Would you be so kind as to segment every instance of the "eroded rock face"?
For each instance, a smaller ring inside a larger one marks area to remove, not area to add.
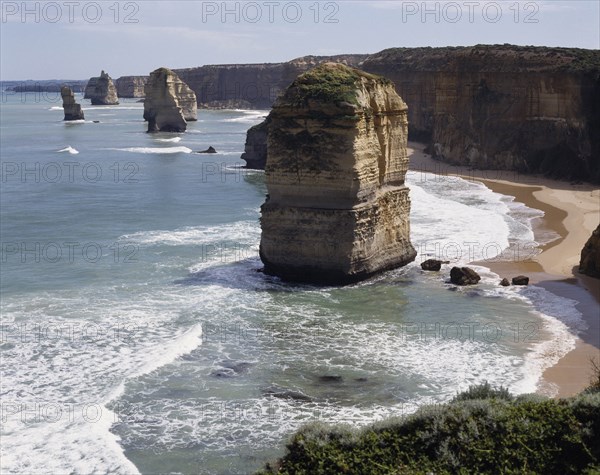
[[[167,68],[159,68],[151,73],[145,88],[144,119],[148,121],[148,132],[164,131],[169,132],[184,132],[187,127],[186,121],[197,121],[197,112],[196,97],[194,93],[174,72]]]
[[[267,119],[265,121],[251,128],[247,131],[247,136],[245,146],[245,152],[242,154],[241,159],[246,161],[246,168],[253,169],[264,170],[266,165],[267,155],[267,145],[268,127],[271,120]]]
[[[81,105],[76,102],[72,89],[64,85],[61,89],[61,94],[63,103],[64,115],[64,120],[67,121],[80,120],[84,120],[84,114],[81,108]]]
[[[594,231],[582,250],[580,263],[579,272],[593,277],[600,278],[600,224]]]
[[[85,89],[85,99],[90,99],[92,105],[115,105],[119,104],[116,88],[110,76],[102,70],[99,77],[91,77]]]
[[[115,81],[116,88],[118,97],[123,98],[140,98],[145,97],[145,86],[148,80],[148,76],[122,76]]]
[[[395,83],[396,91],[409,106],[410,139],[427,143],[429,150],[437,160],[468,167],[500,170],[494,176],[511,180],[518,173],[543,173],[559,179],[600,182],[600,135],[595,131],[600,130],[600,51],[584,49],[503,45],[479,45],[467,47],[421,48],[395,48],[382,51],[365,58],[352,58],[362,70],[389,78]],[[282,84],[288,85],[310,61],[310,57],[276,65],[244,65],[228,66],[218,77],[227,80],[227,91],[233,91],[235,84],[247,85],[245,97],[262,99],[252,101],[253,108],[268,107],[280,91]],[[197,68],[195,75],[206,80],[203,90],[211,92],[208,73]],[[213,77],[210,84],[224,84]]]
[[[242,64],[205,65],[200,67],[174,70],[176,74],[195,92],[200,106],[206,108],[220,109],[225,108],[253,108],[262,109],[271,108],[274,102],[299,75],[324,62],[338,62],[353,66],[357,66],[368,55],[339,55],[337,56],[306,56],[282,63]]]
[[[408,165],[406,146],[407,138],[407,106],[397,94],[389,81],[340,64],[326,63],[300,76],[276,103],[270,117],[266,179],[269,196],[262,208],[262,232],[260,252],[266,272],[291,280],[330,284],[342,284],[364,279],[376,273],[403,265],[414,260],[416,253],[409,240],[409,189],[403,184]]]
[[[504,45],[479,45],[470,47],[425,48],[393,48],[370,56],[360,67],[366,71],[384,76],[394,81],[397,91],[408,104],[411,139],[427,142],[434,157],[444,162],[484,169],[509,170],[528,173],[542,173],[564,180],[575,179],[600,182],[600,135],[596,131],[600,129],[600,51],[593,50]]]

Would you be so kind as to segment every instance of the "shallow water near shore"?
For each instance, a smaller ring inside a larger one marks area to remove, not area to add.
[[[300,425],[314,420],[365,424],[389,416],[412,412],[421,404],[444,402],[471,384],[487,381],[521,393],[534,391],[542,370],[573,347],[572,331],[583,325],[571,302],[539,288],[501,288],[498,276],[481,266],[482,284],[459,289],[446,282],[449,272],[423,273],[418,263],[431,256],[463,264],[495,258],[525,259],[537,252],[531,223],[542,215],[476,182],[410,171],[412,240],[419,253],[415,263],[359,284],[340,288],[291,285],[262,274],[258,250],[260,237],[259,210],[266,192],[263,172],[240,170],[246,128],[259,122],[267,111],[199,111],[199,122],[191,123],[186,134],[146,134],[141,104],[125,100],[120,106],[85,108],[86,122],[66,125],[57,104],[42,102],[21,103],[11,98],[2,108],[2,194],[1,199],[2,291],[2,469],[8,473],[250,473],[281,453],[285,441]],[[214,155],[194,154],[210,145],[220,153]]]

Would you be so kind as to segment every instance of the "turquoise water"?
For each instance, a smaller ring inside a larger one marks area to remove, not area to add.
[[[58,103],[30,96],[23,102],[12,96],[1,108],[2,340],[2,472],[10,473],[178,473],[226,474],[249,473],[282,453],[284,441],[302,424],[316,420],[362,425],[390,415],[413,412],[420,404],[446,401],[458,391],[485,380],[522,392],[535,391],[542,369],[571,347],[573,339],[563,321],[576,326],[579,317],[570,303],[534,286],[518,290],[497,287],[498,277],[481,266],[482,284],[460,290],[446,282],[447,275],[421,272],[419,262],[432,255],[460,263],[490,258],[496,253],[535,252],[531,221],[542,215],[476,183],[413,172],[408,177],[413,205],[411,220],[413,242],[420,253],[415,263],[360,284],[339,288],[290,285],[259,273],[259,210],[266,192],[263,173],[239,169],[246,129],[260,121],[267,111],[203,111],[185,134],[146,134],[141,104],[127,100],[115,107],[85,107],[86,123],[64,124]],[[215,146],[218,155],[189,153]]]

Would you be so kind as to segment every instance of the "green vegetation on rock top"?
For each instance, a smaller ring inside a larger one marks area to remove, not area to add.
[[[597,442],[600,435],[600,393],[596,386],[575,397],[561,400],[547,399],[538,395],[512,396],[504,389],[495,390],[488,385],[482,385],[460,394],[448,404],[425,406],[412,415],[390,419],[359,430],[346,426],[329,427],[322,424],[308,425],[295,434],[287,447],[287,454],[273,465],[269,465],[259,474],[322,475],[335,473],[362,474],[490,474],[600,474],[600,446]]]
[[[545,47],[535,46],[521,46],[504,44],[502,45],[480,45],[461,47],[389,48],[371,56],[364,62],[370,66],[381,62],[393,64],[396,69],[411,71],[433,71],[443,67],[448,69],[451,64],[457,71],[522,72],[545,71],[557,71],[595,73],[600,73],[600,50],[594,50],[578,48]]]
[[[326,103],[336,103],[347,102],[351,104],[358,104],[356,94],[358,83],[363,78],[380,82],[384,84],[392,84],[387,79],[337,63],[325,63],[299,76],[287,90],[285,97],[294,107],[301,107],[306,105],[310,99]]]

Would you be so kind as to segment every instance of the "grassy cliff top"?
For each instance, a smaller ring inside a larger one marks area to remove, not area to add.
[[[547,399],[538,395],[513,396],[503,388],[495,389],[486,384],[474,387],[456,397],[448,404],[423,407],[414,414],[377,423],[363,429],[355,429],[349,426],[328,427],[322,424],[310,424],[295,434],[287,447],[287,454],[276,463],[268,465],[260,474],[298,474],[322,475],[338,473],[382,475],[451,474],[477,473],[482,474],[595,474],[600,473],[600,446],[597,442],[600,432],[600,392],[597,382],[595,387],[573,398],[559,400]]]
[[[357,90],[362,79],[378,82],[384,85],[392,85],[388,79],[378,76],[338,63],[327,62],[320,65],[298,76],[285,93],[284,98],[286,102],[299,107],[306,105],[310,99],[325,103],[337,103],[346,102],[352,104],[357,104]]]
[[[600,73],[600,50],[594,50],[575,48],[544,47],[532,46],[518,46],[506,44],[502,45],[478,45],[466,47],[436,47],[408,48],[391,48],[372,55],[364,62],[364,68],[376,70],[381,66],[401,71],[468,71],[473,70],[487,72],[525,72],[556,71]]]

